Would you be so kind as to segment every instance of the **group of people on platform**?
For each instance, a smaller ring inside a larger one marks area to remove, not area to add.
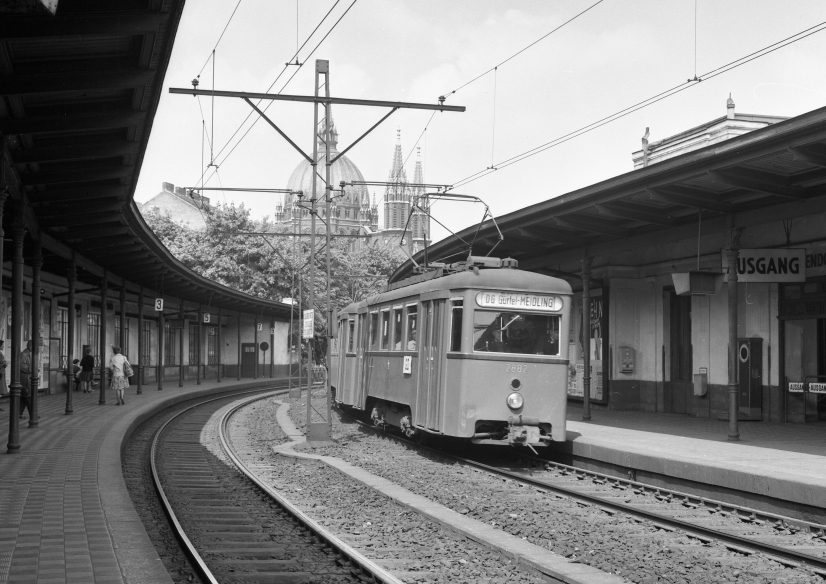
[[[112,345],[113,354],[109,361],[108,373],[112,390],[116,390],[117,405],[125,404],[124,390],[129,387],[129,378],[133,374],[131,366],[119,347]],[[30,420],[32,416],[31,387],[31,375],[33,363],[32,341],[28,340],[24,351],[21,352],[19,365],[21,389],[20,398],[20,418],[24,417],[25,411],[28,411]],[[74,391],[79,391],[82,385],[82,393],[91,393],[94,376],[95,361],[91,348],[87,346],[84,350],[83,358],[73,360],[72,375]],[[10,391],[8,386],[6,370],[9,366],[4,354],[4,340],[0,340],[0,397],[9,395]]]

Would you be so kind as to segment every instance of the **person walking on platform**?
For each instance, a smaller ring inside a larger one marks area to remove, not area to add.
[[[0,340],[0,397],[4,397],[9,395],[10,393],[6,377],[6,369],[8,365],[4,355],[4,340]],[[1,407],[0,411],[4,411]]]
[[[32,341],[27,341],[26,349],[21,352],[20,357],[20,364],[19,368],[20,374],[21,391],[20,404],[20,418],[24,418],[24,408],[28,410],[30,420],[32,419],[33,413],[31,399],[30,395],[31,385],[32,358]]]
[[[91,353],[91,347],[84,347],[84,354],[80,362],[81,369],[80,378],[81,384],[83,389],[83,393],[91,393],[91,384],[94,378],[94,374],[95,360]]]
[[[109,362],[109,373],[111,377],[111,388],[116,390],[117,400],[117,405],[125,404],[124,395],[124,391],[129,385],[128,379],[125,375],[124,370],[124,366],[127,362],[126,358],[122,355],[120,347],[112,346],[113,354]]]

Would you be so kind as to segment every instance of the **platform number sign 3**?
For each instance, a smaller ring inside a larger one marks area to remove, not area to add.
[[[155,301],[154,310],[157,312],[162,312],[164,309],[164,302],[163,298],[156,298]]]

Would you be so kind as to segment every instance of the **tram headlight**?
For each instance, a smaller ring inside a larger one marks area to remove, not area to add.
[[[523,397],[521,394],[514,392],[509,395],[507,399],[507,404],[510,409],[515,410],[522,408],[524,401]]]

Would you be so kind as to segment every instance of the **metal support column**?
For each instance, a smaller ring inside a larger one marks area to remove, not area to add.
[[[219,308],[218,313],[218,319],[217,326],[218,324],[217,335],[217,367],[216,382],[219,383],[221,382],[221,377],[222,355],[223,350],[222,333],[222,308]]]
[[[139,364],[137,376],[137,393],[138,395],[142,394],[142,388],[144,372],[144,367],[150,364],[142,362],[145,349],[144,344],[144,290],[141,286],[138,297],[138,364]]]
[[[106,393],[105,393],[107,381],[106,353],[107,303],[107,295],[108,289],[107,274],[105,270],[101,283],[100,300],[101,307],[100,318],[99,358],[100,372],[100,392],[99,405],[106,405]]]
[[[181,298],[180,303],[179,317],[181,320],[181,326],[178,340],[179,356],[178,354],[179,364],[179,387],[183,387],[184,377],[184,366],[183,362],[184,350],[183,351],[184,343],[184,332],[186,323],[185,314],[184,302]]]
[[[738,421],[739,405],[738,367],[737,354],[738,336],[737,332],[738,322],[738,286],[737,263],[739,252],[739,248],[733,247],[725,251],[728,269],[728,326],[729,330],[728,349],[728,361],[729,365],[728,378],[728,406],[729,414],[728,441],[739,441],[739,425]]]
[[[128,336],[126,321],[127,323],[126,314],[126,282],[124,281],[120,291],[119,300],[120,307],[119,322],[120,334],[117,341],[123,355],[128,359],[126,348]]]
[[[254,325],[254,353],[255,357],[254,364],[254,369],[253,378],[257,380],[258,376],[259,356],[258,329],[259,323],[259,318],[256,314]]]
[[[68,292],[67,327],[67,343],[66,352],[67,358],[66,369],[67,389],[65,414],[73,414],[73,396],[75,384],[73,367],[76,320],[75,295],[76,275],[76,263],[73,251],[72,256],[67,275]]]
[[[15,209],[15,220],[11,230],[13,243],[12,268],[12,296],[11,300],[12,316],[12,327],[10,341],[11,360],[10,407],[9,439],[7,446],[7,453],[16,453],[20,451],[19,420],[22,388],[20,373],[20,359],[22,339],[23,311],[23,271],[24,267],[23,248],[25,229],[22,214],[22,209]]]
[[[197,331],[196,364],[196,385],[201,385],[201,364],[202,342],[202,336],[203,326],[202,326],[204,315],[202,306],[199,305],[198,316]]]
[[[591,258],[586,258],[582,260],[582,276],[581,276],[583,288],[582,297],[582,327],[583,371],[583,409],[582,420],[591,420],[590,393],[590,386],[591,380],[590,369],[590,333],[591,323],[590,298]]]
[[[33,241],[34,253],[32,260],[32,282],[31,305],[31,333],[30,337],[32,345],[31,358],[30,383],[31,415],[29,421],[29,427],[37,427],[39,422],[39,389],[41,356],[41,338],[40,334],[41,326],[41,270],[43,261],[41,240],[37,239]]]
[[[269,378],[274,378],[274,346],[275,336],[274,332],[275,326],[275,322],[274,318],[271,318],[270,325],[270,374]]]
[[[166,335],[166,326],[164,312],[163,310],[159,311],[158,330],[158,370],[157,377],[158,391],[162,391],[163,389],[165,347]]]
[[[237,381],[241,379],[242,350],[241,343],[241,313],[239,312],[237,316],[237,343],[238,347],[237,376]]]

